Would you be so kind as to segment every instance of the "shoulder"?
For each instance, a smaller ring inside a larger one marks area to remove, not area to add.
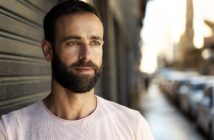
[[[129,108],[125,106],[112,101],[107,100],[101,97],[97,96],[98,100],[98,103],[99,101],[102,105],[110,107],[112,109],[116,109],[129,112],[131,113],[136,112],[136,110]]]
[[[101,109],[104,115],[110,117],[112,122],[113,120],[115,125],[116,124],[121,126],[123,126],[119,128],[123,128],[127,130],[127,133],[129,132],[128,130],[131,130],[131,134],[133,134],[135,138],[140,140],[141,139],[154,140],[152,133],[148,124],[144,117],[143,117],[139,111],[135,110],[111,101],[109,101],[100,97],[98,97],[98,102],[102,105],[100,105],[102,109]]]
[[[127,113],[132,113],[130,114],[135,113],[140,113],[136,110],[132,109],[125,106],[112,101],[107,100],[101,97],[97,96],[98,100],[98,101],[102,106],[107,107],[110,109],[117,110],[123,112],[123,111]]]
[[[3,123],[1,119],[0,120],[0,140],[6,140],[7,138],[7,137]]]
[[[38,110],[40,102],[41,101],[38,101],[34,103],[33,104],[18,110],[13,111],[7,114],[2,115],[1,118],[2,122],[4,125],[5,126],[18,125],[24,121],[28,121],[33,118],[40,113],[38,112],[39,108]]]
[[[102,105],[100,105],[103,111],[106,114],[120,118],[126,119],[127,121],[131,120],[129,121],[135,122],[139,121],[139,118],[142,117],[142,116],[139,111],[135,110],[119,104],[105,99],[101,97],[98,97],[98,102]]]

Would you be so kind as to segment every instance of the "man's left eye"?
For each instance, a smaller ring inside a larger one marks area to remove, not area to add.
[[[100,46],[102,44],[100,42],[96,41],[92,41],[91,44],[93,46]]]

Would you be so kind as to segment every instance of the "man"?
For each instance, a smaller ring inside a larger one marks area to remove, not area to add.
[[[29,106],[2,116],[0,123],[0,140],[151,140],[153,139],[148,125],[139,112],[106,100],[94,94],[94,87],[101,72],[103,51],[103,26],[98,13],[95,8],[84,2],[74,0],[70,0],[62,3],[52,8],[44,18],[44,28],[45,38],[42,43],[42,50],[47,61],[51,62],[52,66],[52,76],[51,91],[50,95],[43,100],[37,102]]]

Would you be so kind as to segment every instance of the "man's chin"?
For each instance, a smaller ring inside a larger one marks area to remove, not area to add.
[[[91,73],[77,73],[79,74],[75,74],[75,77],[79,79],[89,79],[95,77],[95,74]]]

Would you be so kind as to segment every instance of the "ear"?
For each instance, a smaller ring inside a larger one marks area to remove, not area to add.
[[[52,47],[49,41],[48,41],[44,39],[41,41],[41,45],[44,56],[47,61],[51,61],[52,59],[53,54]]]

